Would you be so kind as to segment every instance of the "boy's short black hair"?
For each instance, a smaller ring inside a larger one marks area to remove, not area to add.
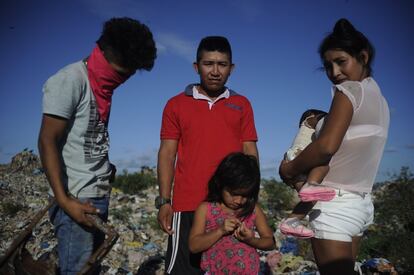
[[[201,57],[203,51],[207,51],[209,52],[214,51],[218,51],[218,52],[227,54],[229,58],[230,62],[232,62],[232,52],[231,47],[229,42],[226,37],[220,36],[207,36],[200,41],[197,51],[197,63],[200,61]]]
[[[105,22],[102,33],[97,43],[107,59],[111,62],[130,70],[145,70],[150,71],[153,67],[157,52],[152,34],[149,28],[145,25],[134,19],[126,17],[120,18],[113,18]]]

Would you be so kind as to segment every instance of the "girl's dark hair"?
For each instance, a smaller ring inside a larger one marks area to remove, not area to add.
[[[357,59],[360,63],[364,64],[363,56],[361,56],[361,53],[364,49],[368,54],[368,61],[365,65],[369,77],[372,73],[371,65],[375,55],[375,49],[371,43],[364,34],[354,28],[354,27],[347,19],[343,18],[337,21],[332,32],[325,37],[319,47],[318,51],[321,59],[323,60],[325,52],[329,50],[337,49],[342,50],[346,52],[353,57]]]
[[[126,17],[121,18],[113,18],[105,22],[102,33],[97,42],[101,50],[105,52],[105,57],[110,61],[131,70],[139,70],[143,69],[149,71],[152,69],[157,52],[152,34],[150,30],[146,25],[141,23],[137,20]]]
[[[253,156],[248,155],[241,153],[231,153],[222,160],[208,184],[208,193],[206,201],[211,202],[216,202],[223,203],[222,192],[225,190],[234,194],[240,195],[247,198],[247,202],[243,205],[238,217],[243,218],[253,213],[258,197],[260,186],[260,172],[257,159]]]
[[[299,122],[299,127],[300,127],[302,123],[305,119],[311,115],[314,115],[317,119],[318,121],[323,117],[327,115],[327,112],[321,110],[315,109],[307,109],[302,115]]]
[[[213,51],[217,51],[228,55],[230,62],[232,62],[232,52],[230,44],[227,38],[226,38],[222,36],[207,36],[200,41],[197,51],[197,63],[201,60],[201,56],[203,51],[211,52]]]

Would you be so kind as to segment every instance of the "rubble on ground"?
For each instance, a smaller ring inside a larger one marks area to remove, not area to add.
[[[102,274],[135,274],[143,263],[147,265],[152,262],[156,266],[152,268],[155,274],[163,274],[163,255],[166,250],[167,236],[159,229],[156,219],[156,211],[154,204],[156,189],[143,190],[140,195],[124,195],[120,190],[114,189],[111,196],[109,222],[120,235],[119,239],[104,259],[102,263]],[[35,214],[48,205],[48,193],[49,185],[41,167],[39,158],[30,151],[25,150],[12,158],[12,162],[8,165],[0,165],[0,257],[4,254],[18,234],[26,228]],[[53,234],[53,228],[46,213],[32,232],[33,237],[27,242],[26,247],[32,256],[34,260],[47,256],[56,248],[57,241]]]
[[[109,222],[119,234],[119,238],[102,262],[102,274],[164,274],[164,255],[167,244],[167,235],[159,229],[156,217],[157,211],[154,206],[154,201],[158,191],[154,188],[145,189],[138,195],[128,195],[113,187],[111,196]],[[26,228],[35,214],[45,207],[48,203],[48,192],[49,186],[38,157],[29,150],[25,150],[13,157],[10,164],[0,166],[0,258],[4,254],[18,234]],[[286,237],[277,231],[275,234],[278,250],[267,252],[261,252],[261,269],[260,274],[318,274],[316,265],[313,260],[309,242]],[[32,232],[32,236],[25,246],[35,260],[50,257],[55,253],[57,242],[53,234],[53,228],[46,213]],[[276,215],[282,217],[286,213],[279,213]]]

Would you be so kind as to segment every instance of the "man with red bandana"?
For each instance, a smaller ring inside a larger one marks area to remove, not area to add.
[[[48,79],[43,88],[43,115],[38,144],[41,158],[51,188],[50,195],[55,197],[57,203],[50,211],[50,217],[55,229],[55,233],[58,239],[59,274],[74,274],[80,271],[93,252],[104,240],[103,234],[90,229],[91,224],[85,213],[98,214],[103,220],[107,221],[110,191],[110,183],[115,174],[115,166],[110,163],[108,158],[109,138],[107,129],[111,105],[111,100],[114,89],[124,82],[138,70],[152,70],[156,56],[156,49],[152,34],[148,27],[135,19],[126,18],[113,18],[105,22],[102,34],[89,57],[65,67]]]

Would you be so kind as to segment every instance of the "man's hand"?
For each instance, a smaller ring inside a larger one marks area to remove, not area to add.
[[[158,222],[162,230],[168,234],[171,235],[173,232],[171,225],[172,221],[173,214],[173,210],[171,204],[167,203],[160,207],[158,214]]]
[[[87,213],[90,214],[98,214],[100,210],[94,207],[93,206],[91,202],[82,202],[76,199],[77,198],[67,197],[63,202],[59,203],[59,205],[71,218],[75,220],[78,224],[83,225],[90,227],[94,226],[93,225],[86,215]]]

